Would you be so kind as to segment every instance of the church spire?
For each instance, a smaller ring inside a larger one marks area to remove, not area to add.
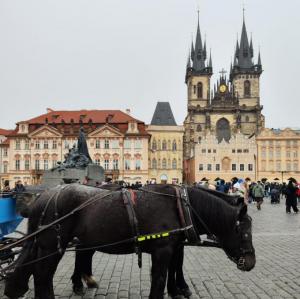
[[[259,66],[262,66],[261,59],[261,54],[259,50],[258,61],[257,65]]]
[[[198,12],[198,20],[196,38],[195,47],[193,59],[193,67],[195,71],[201,71],[205,69],[206,51],[206,45],[203,45],[202,40],[201,32],[200,30],[199,11]]]
[[[210,67],[212,72],[212,57],[211,50],[210,48],[210,52],[209,65],[209,69]]]

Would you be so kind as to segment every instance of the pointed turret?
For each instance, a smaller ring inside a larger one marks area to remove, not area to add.
[[[191,47],[191,59],[193,62],[195,53],[194,44],[192,40]]]
[[[261,55],[259,50],[258,61],[257,65],[261,67],[262,66],[261,59]]]
[[[251,35],[250,48],[250,53],[252,59],[254,55],[253,46],[252,37]]]
[[[211,51],[210,49],[210,53],[209,64],[209,69],[210,67],[212,72],[212,58]]]

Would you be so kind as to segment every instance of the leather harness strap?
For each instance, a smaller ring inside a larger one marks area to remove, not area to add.
[[[140,235],[138,224],[138,220],[134,209],[135,198],[135,194],[133,190],[122,189],[122,193],[124,204],[126,208],[129,218],[130,225],[132,230],[132,235],[138,239]],[[142,253],[139,242],[135,241],[135,251],[138,256],[138,264],[141,269],[142,265]]]

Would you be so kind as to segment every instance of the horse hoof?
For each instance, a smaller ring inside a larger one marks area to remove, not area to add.
[[[181,289],[180,290],[180,294],[181,294],[186,298],[188,298],[192,296],[192,293],[190,289],[189,288],[188,286],[187,288]]]
[[[98,284],[95,279],[94,276],[83,275],[83,278],[88,288],[97,288],[99,287]]]
[[[84,295],[84,290],[83,286],[73,286],[73,292],[77,295],[81,296]]]

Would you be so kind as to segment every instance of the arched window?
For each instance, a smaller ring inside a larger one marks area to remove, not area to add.
[[[244,83],[244,97],[250,97],[251,95],[251,82],[248,80],[247,79]]]
[[[201,82],[200,81],[197,85],[197,97],[198,99],[202,99],[203,97],[203,86]]]
[[[219,144],[223,139],[227,142],[229,141],[231,137],[231,133],[229,121],[227,119],[223,118],[219,119],[221,120],[218,120],[216,128],[217,137]]]
[[[166,140],[163,140],[162,145],[162,150],[167,150],[167,144]]]
[[[167,160],[164,158],[162,161],[162,169],[166,169],[167,167]]]
[[[245,119],[246,122],[249,122],[249,116],[246,116]]]
[[[161,142],[162,141],[158,140],[158,145],[157,149],[160,150],[161,150]]]
[[[152,150],[156,150],[157,148],[157,144],[155,138],[152,143]]]
[[[172,150],[175,151],[177,150],[177,145],[176,140],[173,140],[172,146]]]
[[[153,157],[152,163],[152,167],[153,169],[157,169],[157,160],[154,158]]]
[[[177,169],[177,160],[174,158],[172,162],[172,169]]]

